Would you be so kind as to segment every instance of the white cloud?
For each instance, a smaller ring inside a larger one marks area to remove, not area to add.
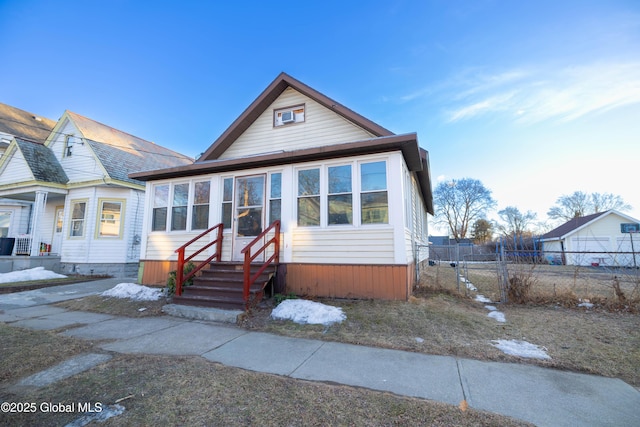
[[[528,124],[547,120],[570,121],[592,114],[597,114],[621,107],[640,103],[640,61],[631,63],[601,63],[557,69],[551,68],[525,71],[521,69],[486,75],[476,71],[459,76],[447,85],[441,85],[442,92],[451,102],[447,109],[447,122],[453,122],[471,119],[492,114],[501,114],[518,122]]]

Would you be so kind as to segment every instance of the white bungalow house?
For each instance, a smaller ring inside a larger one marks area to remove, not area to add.
[[[637,232],[640,227],[639,221],[629,216],[614,210],[607,211],[581,217],[574,218],[545,234],[541,238],[544,255],[549,261],[558,264],[588,266],[637,267],[640,262],[640,236]]]
[[[94,274],[106,274],[118,277],[136,277],[138,269],[145,183],[127,177],[130,172],[192,164],[192,159],[67,110],[50,131],[44,141],[30,140],[21,135],[13,135],[0,160],[0,195],[3,204],[12,203],[21,208],[10,210],[0,207],[0,218],[4,211],[7,227],[3,234],[15,240],[11,253],[0,261],[0,270],[9,271],[43,264],[47,260],[47,267],[63,273]],[[12,121],[0,114],[0,123]],[[33,123],[22,123],[29,128]]]
[[[268,259],[278,247],[278,282],[286,287],[279,290],[302,295],[407,300],[416,281],[416,263],[426,262],[428,251],[416,249],[427,245],[427,214],[433,212],[428,153],[420,147],[415,133],[396,135],[283,72],[260,95],[192,165],[135,173],[129,176],[147,182],[141,256],[142,284],[165,284],[168,272],[177,268],[177,249],[210,227],[215,230],[184,250],[187,257],[206,243],[216,241],[218,234],[223,239],[192,258],[198,261],[213,255],[218,261],[239,262],[246,258],[250,242],[258,239],[252,263]],[[277,234],[280,246],[270,245],[264,253],[255,255],[263,243],[269,244]]]

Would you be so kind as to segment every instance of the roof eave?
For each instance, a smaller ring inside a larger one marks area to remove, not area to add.
[[[349,156],[380,153],[401,150],[409,169],[414,172],[421,171],[424,167],[415,132],[410,134],[397,135],[319,147],[310,148],[231,159],[202,161],[190,165],[151,171],[140,172],[129,174],[129,178],[146,181],[175,178],[196,175],[272,166],[318,160],[324,160]]]

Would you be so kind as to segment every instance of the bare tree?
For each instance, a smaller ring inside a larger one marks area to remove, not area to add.
[[[466,237],[469,227],[475,220],[485,216],[486,211],[492,209],[496,203],[491,196],[491,191],[486,188],[479,180],[468,178],[440,183],[434,191],[434,203],[436,207],[436,221],[447,225],[453,238],[458,241]]]
[[[584,216],[613,209],[621,211],[631,210],[631,206],[623,201],[621,196],[616,195],[609,193],[592,193],[588,194],[580,191],[576,191],[570,195],[563,195],[558,198],[555,205],[548,211],[547,215],[552,219],[560,219],[567,221],[573,218]]]
[[[526,234],[530,234],[529,228],[535,220],[538,215],[530,210],[525,213],[520,212],[518,208],[511,206],[497,212],[503,222],[499,227],[500,231],[504,234],[510,236],[522,236]]]

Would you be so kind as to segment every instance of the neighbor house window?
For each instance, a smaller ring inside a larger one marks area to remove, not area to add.
[[[70,233],[70,237],[83,237],[84,235],[86,208],[87,204],[86,201],[71,201],[71,212]]]
[[[274,110],[274,127],[286,126],[286,125],[305,121],[305,105],[298,105],[296,106],[288,107]]]
[[[163,185],[158,185],[154,187],[153,200],[152,227],[152,231],[165,231],[167,224],[167,209],[169,197],[169,187],[168,183]]]
[[[115,237],[120,237],[122,230],[122,214],[124,201],[99,200],[99,216],[98,237],[104,238]]]
[[[347,224],[353,224],[352,185],[352,174],[351,165],[346,165],[342,166],[328,167],[328,201],[327,205],[328,211],[328,225]]]
[[[369,224],[388,223],[388,203],[386,171],[386,161],[378,161],[380,162],[364,163],[360,164],[361,186],[360,200],[361,202],[361,216],[362,224]]]
[[[233,178],[225,178],[223,181],[223,187],[222,210],[222,221],[224,229],[230,229],[232,224],[232,213],[233,191]]]
[[[269,205],[269,224],[273,223],[276,220],[281,220],[281,184],[282,174],[278,172],[279,173],[272,173],[270,176],[270,182]]]
[[[297,210],[297,220],[299,226],[320,226],[320,168],[304,170],[298,171],[298,187]]]
[[[174,185],[171,214],[171,231],[182,230],[186,230],[187,214],[189,191],[189,184],[186,183]]]
[[[72,135],[66,135],[65,137],[65,141],[63,157],[69,157],[71,156],[73,151],[73,147],[76,137]]]
[[[4,238],[8,237],[10,224],[11,222],[11,212],[9,211],[2,211],[4,212],[0,212],[0,237]]]
[[[191,230],[204,230],[209,228],[209,211],[210,189],[210,184],[209,180],[204,182],[196,182],[194,185],[194,197],[192,215],[192,219]]]

